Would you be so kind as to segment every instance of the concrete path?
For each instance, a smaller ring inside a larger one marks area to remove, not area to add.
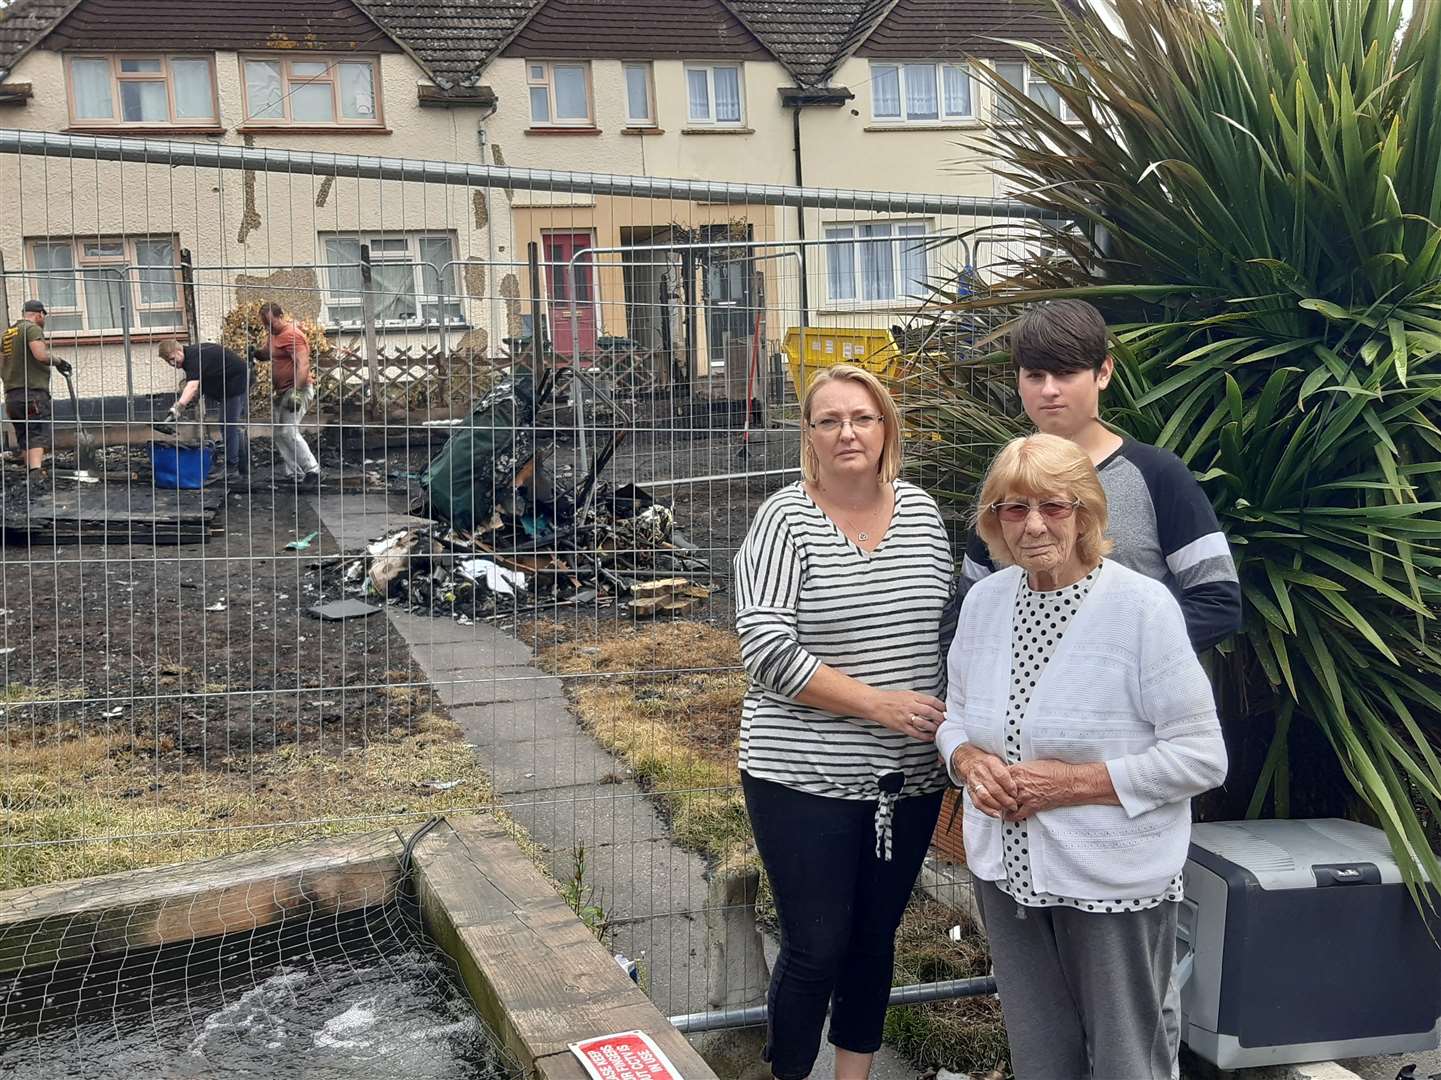
[[[666,823],[620,761],[583,730],[568,708],[563,680],[533,667],[531,650],[521,641],[486,623],[465,624],[388,607],[385,611],[474,749],[490,769],[499,802],[546,851],[550,871],[563,883],[572,880],[581,848],[584,852],[583,888],[611,922],[613,948],[642,964],[651,1000],[668,1016],[706,1009],[706,947],[703,916],[706,893],[704,861],[672,844]],[[388,509],[383,495],[342,494],[315,496],[319,516],[343,551],[360,551],[370,540],[419,521]],[[913,1080],[918,1072],[890,1049],[881,1050],[873,1076],[878,1080]],[[833,1055],[825,1042],[813,1076],[833,1076]]]

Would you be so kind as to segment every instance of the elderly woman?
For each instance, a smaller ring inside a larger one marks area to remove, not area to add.
[[[1181,877],[1190,835],[1189,799],[1223,782],[1227,761],[1211,690],[1190,644],[1180,606],[1163,584],[1102,558],[1108,552],[1106,499],[1088,455],[1068,440],[1045,434],[1011,441],[992,464],[980,497],[977,529],[1002,571],[977,583],[966,596],[949,656],[948,703],[936,743],[954,781],[964,787],[964,843],[992,953],[1017,1080],[1169,1079],[1179,1033],[1163,1021],[1163,1001],[1171,977]]]
[[[932,498],[900,479],[901,444],[897,406],[873,375],[850,365],[836,365],[817,374],[803,399],[802,480],[762,504],[735,561],[737,628],[750,685],[744,700],[740,741],[741,781],[756,842],[776,899],[782,946],[768,995],[769,1027],[765,1057],[778,1078],[806,1078],[814,1065],[829,1002],[836,1078],[862,1080],[879,1045],[893,969],[894,936],[930,840],[946,781],[932,743],[943,716],[941,658],[936,647],[939,620],[951,590],[952,564],[944,523]]]

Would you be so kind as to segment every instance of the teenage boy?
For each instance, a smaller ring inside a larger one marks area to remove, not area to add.
[[[1199,651],[1222,640],[1241,627],[1241,592],[1229,547],[1210,503],[1187,466],[1172,452],[1118,435],[1099,420],[1099,397],[1109,384],[1114,370],[1104,318],[1094,306],[1079,299],[1044,302],[1025,311],[1011,333],[1011,351],[1025,412],[1039,431],[1067,438],[1085,450],[1096,467],[1108,500],[1109,536],[1116,546],[1108,558],[1167,584],[1180,602],[1192,644]],[[995,569],[980,538],[972,531],[963,565],[963,576],[970,585]]]
[[[1210,502],[1185,464],[1172,452],[1115,434],[1099,420],[1099,400],[1115,370],[1104,319],[1096,308],[1085,301],[1070,299],[1042,303],[1026,309],[1011,333],[1011,351],[1025,412],[1039,431],[1067,438],[1085,450],[1096,468],[1108,502],[1109,533],[1115,547],[1107,558],[1166,583],[1179,600],[1193,647],[1199,651],[1219,642],[1241,627],[1241,592],[1232,556]],[[1173,979],[1162,1008],[1172,1055],[1171,1078],[1179,1077],[1179,990]],[[986,548],[973,529],[962,570],[966,588],[995,570]],[[946,613],[942,642],[947,648],[958,606]]]

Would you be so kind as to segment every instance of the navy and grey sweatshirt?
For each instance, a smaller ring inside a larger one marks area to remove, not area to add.
[[[1241,591],[1229,546],[1210,503],[1189,469],[1174,453],[1151,445],[1128,439],[1097,468],[1108,501],[1109,533],[1115,548],[1108,557],[1140,573],[1166,583],[1179,600],[1192,644],[1198,651],[1215,644],[1241,628]],[[977,533],[971,532],[963,565],[964,586],[970,586],[996,569]]]

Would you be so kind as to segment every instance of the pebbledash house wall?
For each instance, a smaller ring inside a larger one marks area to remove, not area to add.
[[[9,271],[29,266],[24,240],[47,236],[170,235],[203,267],[230,267],[196,272],[200,335],[214,338],[244,273],[246,298],[262,296],[271,273],[284,301],[317,312],[324,281],[322,232],[438,231],[454,235],[457,257],[478,264],[458,276],[466,326],[447,330],[448,340],[497,354],[500,338],[518,333],[527,295],[526,244],[553,230],[589,233],[598,248],[619,248],[636,229],[730,223],[748,226],[753,239],[793,250],[802,232],[814,242],[833,224],[903,218],[945,233],[984,222],[825,208],[788,208],[455,188],[400,183],[258,173],[249,184],[242,173],[9,156],[0,158],[0,190],[14,211],[0,216],[0,252]],[[686,120],[686,63],[737,60],[732,55],[653,59],[655,126],[644,130],[626,129],[623,59],[568,55],[523,56],[508,48],[479,73],[499,104],[493,111],[477,106],[420,107],[416,91],[429,77],[407,53],[378,52],[383,131],[347,128],[308,133],[244,133],[240,52],[214,53],[221,134],[173,137],[289,149],[503,164],[519,167],[784,185],[796,181],[793,114],[779,92],[796,84],[795,75],[775,59],[742,58],[746,117],[740,128],[697,128]],[[827,80],[854,95],[841,105],[807,105],[800,116],[804,184],[858,191],[933,192],[988,198],[1001,194],[981,155],[965,143],[984,127],[979,120],[933,125],[888,125],[874,121],[871,97],[871,56],[851,56]],[[529,114],[527,60],[577,59],[589,64],[594,127],[581,131],[536,128]],[[59,132],[70,128],[63,54],[42,45],[22,58],[6,83],[31,83],[34,95],[23,105],[0,103],[0,126]],[[833,301],[827,295],[826,254],[812,247],[806,261],[810,324],[885,326],[914,303]],[[77,389],[84,396],[125,391],[125,366],[119,341],[54,333],[56,352],[77,361]],[[762,260],[771,343],[803,319],[796,260]],[[626,296],[618,256],[598,258],[596,328],[599,334],[628,334]],[[172,389],[175,377],[153,354],[157,334],[131,329],[137,392]],[[433,329],[380,331],[383,344],[436,343]],[[975,113],[989,116],[992,105],[984,80],[973,79]],[[7,286],[12,319],[28,286],[11,276]],[[959,250],[937,249],[932,266],[959,264]],[[700,347],[695,375],[705,376],[708,350]],[[359,347],[359,332],[339,333],[340,343]],[[590,52],[583,43],[564,53]]]
[[[6,155],[0,158],[0,186],[7,212],[0,214],[0,248],[7,272],[31,267],[25,241],[41,237],[174,236],[177,249],[189,249],[196,266],[232,269],[196,271],[196,295],[201,338],[216,338],[223,315],[235,304],[237,277],[245,274],[245,298],[264,297],[271,273],[281,300],[309,315],[318,312],[325,280],[314,264],[325,262],[322,232],[431,231],[453,234],[459,259],[524,261],[524,244],[517,257],[501,190],[486,191],[479,211],[474,193],[461,188],[338,178],[327,189],[322,177],[259,172],[250,184],[242,172]],[[263,132],[249,136],[254,145],[281,149],[470,161],[478,160],[478,107],[422,108],[416,85],[429,79],[409,56],[395,51],[365,54],[378,60],[383,130],[339,129],[308,133]],[[63,54],[41,47],[22,57],[6,83],[30,83],[34,93],[24,105],[0,104],[0,126],[54,132],[70,130]],[[77,390],[83,396],[123,393],[127,387],[123,351],[115,334],[98,341],[91,334],[50,333],[55,353],[75,361]],[[143,132],[146,137],[245,145],[240,53],[220,50],[213,55],[221,135],[168,134],[163,127]],[[468,344],[487,345],[496,323],[517,322],[498,297],[503,283],[487,274],[460,274],[467,327],[449,330],[452,345],[468,334]],[[138,394],[175,389],[175,373],[156,357],[154,342],[183,333],[152,333],[132,326],[135,385]],[[9,320],[14,318],[31,284],[8,273]],[[434,331],[382,331],[383,343],[437,339]],[[346,331],[339,340],[350,345],[361,335]],[[294,265],[296,271],[264,269]],[[116,128],[117,135],[142,133]]]
[[[685,65],[716,60],[701,53],[688,60],[652,60],[656,123],[652,129],[627,129],[624,110],[623,60],[543,55],[528,58],[501,56],[486,66],[482,79],[495,90],[501,106],[485,126],[509,165],[774,185],[796,183],[793,117],[779,91],[796,83],[793,75],[775,61],[743,61],[745,120],[738,128],[699,128],[687,122]],[[983,155],[965,142],[984,131],[981,120],[929,126],[878,125],[872,119],[870,61],[854,58],[844,61],[831,81],[855,94],[842,106],[806,106],[801,113],[802,176],[805,186],[863,192],[940,193],[988,198],[1002,195]],[[934,231],[950,233],[984,224],[984,220],[845,209],[710,205],[516,192],[516,236],[534,236],[544,229],[590,231],[600,249],[620,245],[623,230],[662,225],[671,220],[690,226],[731,222],[751,225],[753,239],[774,244],[768,251],[795,250],[803,231],[797,217],[803,213],[810,323],[814,325],[887,325],[891,315],[918,306],[907,302],[832,302],[827,296],[825,248],[815,245],[829,225],[877,220],[925,221]],[[527,61],[572,58],[589,64],[594,127],[575,130],[532,127],[528,112]],[[794,259],[765,262],[768,306],[794,324],[801,319],[799,279]],[[624,333],[625,316],[619,264],[602,258],[598,277],[600,320],[606,332]],[[972,83],[978,115],[988,115],[992,97],[979,78]],[[934,265],[960,263],[959,247],[935,249]],[[768,339],[780,339],[785,327],[769,327]]]

